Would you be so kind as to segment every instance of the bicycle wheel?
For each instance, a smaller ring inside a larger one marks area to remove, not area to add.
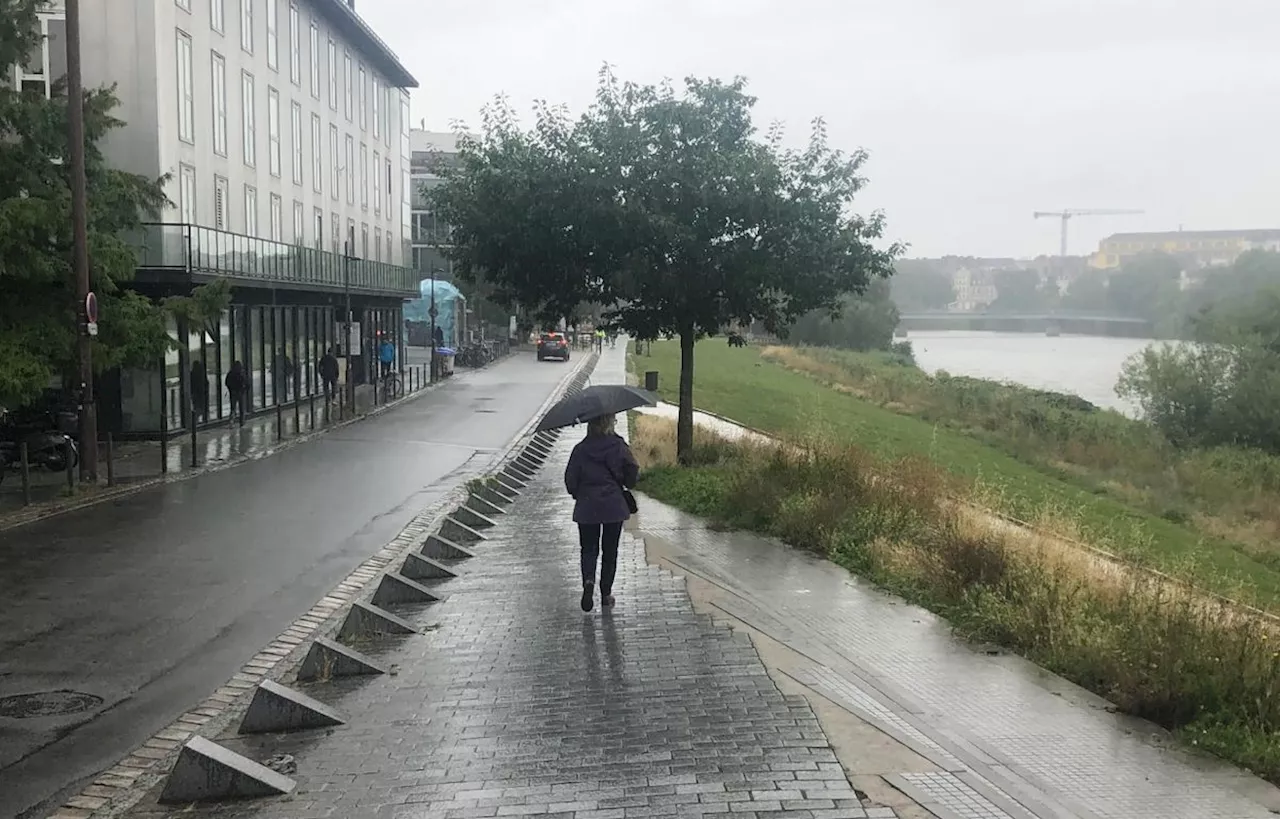
[[[387,396],[392,399],[400,398],[403,394],[403,385],[399,376],[392,374],[387,377],[385,385],[385,391]]]

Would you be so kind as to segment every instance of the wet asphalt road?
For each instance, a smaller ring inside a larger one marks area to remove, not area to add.
[[[528,353],[463,377],[398,408],[263,459],[0,533],[0,695],[68,689],[104,698],[101,707],[75,717],[0,720],[0,817],[43,814],[61,796],[113,763],[219,685],[366,558],[392,539],[415,514],[455,487],[522,429],[567,372],[565,364],[535,362]]]

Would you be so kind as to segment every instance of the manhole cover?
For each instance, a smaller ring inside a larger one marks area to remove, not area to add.
[[[103,704],[102,698],[89,694],[65,690],[16,695],[0,698],[0,716],[19,719],[68,715],[87,711]]]

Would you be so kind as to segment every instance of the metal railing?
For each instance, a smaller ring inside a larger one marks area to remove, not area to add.
[[[154,269],[171,269],[235,279],[257,280],[266,283],[289,283],[340,289],[348,284],[353,292],[384,293],[409,297],[419,295],[420,272],[407,267],[233,233],[203,226],[179,223],[143,223],[137,243],[139,266]]]

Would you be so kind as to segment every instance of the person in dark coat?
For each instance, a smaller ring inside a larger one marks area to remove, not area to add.
[[[579,529],[583,591],[580,604],[583,611],[592,611],[597,559],[601,560],[599,585],[602,607],[612,607],[615,601],[612,592],[616,571],[618,550],[623,524],[631,515],[623,490],[634,488],[638,479],[639,467],[628,445],[615,431],[615,417],[611,415],[589,421],[586,437],[573,449],[564,476],[566,489],[575,500],[573,518]]]
[[[248,386],[248,378],[242,363],[238,361],[233,361],[224,381],[230,398],[231,416],[232,420],[238,418],[239,423],[242,427],[244,423],[246,394]]]
[[[329,348],[320,359],[317,365],[317,372],[322,382],[326,401],[332,401],[336,393],[336,383],[339,377],[339,364],[333,349]]]
[[[194,417],[207,421],[208,417],[209,401],[209,386],[206,366],[203,360],[197,358],[191,365],[190,377],[191,381],[190,389]]]

